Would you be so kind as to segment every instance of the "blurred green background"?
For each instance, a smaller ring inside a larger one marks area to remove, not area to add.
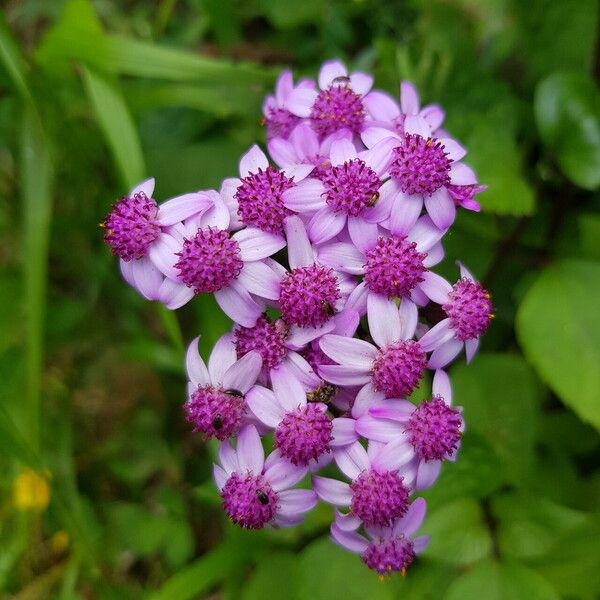
[[[346,599],[516,600],[597,599],[600,595],[600,139],[598,4],[592,0],[413,0],[409,2],[322,0],[3,0],[0,31],[0,598],[191,600],[197,598],[260,600]],[[406,576],[380,582],[358,560],[327,542],[330,508],[319,506],[301,527],[287,531],[241,532],[225,521],[210,477],[215,446],[202,444],[182,418],[185,387],[182,346],[201,331],[203,353],[229,325],[204,296],[174,315],[144,301],[124,284],[97,228],[112,202],[145,176],[157,177],[157,199],[217,185],[223,177],[236,175],[238,157],[252,142],[264,140],[259,107],[282,65],[291,66],[296,74],[315,76],[321,61],[334,56],[376,74],[376,85],[396,95],[401,78],[416,82],[425,101],[440,101],[447,110],[447,128],[470,149],[467,159],[490,190],[481,195],[482,214],[461,212],[446,244],[447,258],[440,272],[454,280],[460,257],[492,291],[498,315],[472,367],[460,363],[451,369],[457,404],[464,405],[468,427],[459,461],[446,467],[436,487],[426,494],[430,509],[424,529],[433,536],[430,546]]]

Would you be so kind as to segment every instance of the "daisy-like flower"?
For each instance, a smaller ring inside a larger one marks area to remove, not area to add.
[[[282,276],[278,301],[278,306],[286,323],[313,330],[324,326],[336,314],[344,308],[345,300],[357,285],[352,278],[336,272],[331,268],[316,261],[313,248],[309,240],[302,220],[296,216],[286,218],[285,226],[287,241],[288,259],[291,271],[286,271],[280,266]]]
[[[266,426],[274,431],[274,442],[281,455],[288,459],[294,465],[308,465],[314,470],[329,461],[331,449],[349,444],[357,440],[353,421],[349,419],[332,419],[328,413],[328,406],[324,403],[316,401],[308,401],[307,394],[298,380],[283,366],[273,372],[272,379],[273,391],[260,386],[255,386],[247,396],[248,405],[256,417]]]
[[[293,114],[285,107],[288,98],[295,89],[301,90],[305,89],[312,90],[316,87],[316,83],[312,80],[302,79],[294,86],[292,74],[290,70],[284,70],[278,78],[276,83],[275,94],[266,96],[262,108],[264,123],[267,130],[267,136],[269,139],[277,137],[278,138],[287,139],[296,125],[300,123],[301,119],[297,116]]]
[[[300,481],[307,473],[308,467],[294,465],[276,450],[265,459],[263,447],[258,433],[254,425],[246,425],[242,429],[237,440],[237,448],[233,448],[228,440],[222,443],[219,452],[220,465],[214,465],[214,477],[223,502],[223,508],[231,520],[242,528],[260,529],[268,525],[287,527],[297,525],[302,519],[302,514],[311,510],[318,502],[314,491],[306,489],[289,489]]]
[[[342,335],[353,335],[358,327],[360,317],[356,311],[344,309],[320,327],[300,327],[288,324],[281,318],[272,321],[266,314],[261,315],[254,326],[250,328],[239,326],[234,327],[235,345],[239,358],[252,350],[259,353],[263,361],[263,368],[260,379],[265,386],[269,384],[271,371],[283,365],[300,381],[307,390],[313,390],[321,384],[322,380],[317,376],[313,367],[300,351],[308,344],[314,343],[324,334],[333,332]]]
[[[281,235],[285,218],[293,213],[284,204],[282,198],[285,191],[292,188],[312,171],[313,166],[308,164],[292,165],[283,170],[276,169],[270,165],[265,154],[258,146],[254,144],[241,159],[239,165],[240,179],[229,182],[225,190],[230,193],[235,183],[236,187],[233,198],[226,201],[231,210],[236,205],[236,211],[240,219],[245,225],[257,228],[264,232],[276,235]]]
[[[189,380],[188,385],[188,399],[184,406],[186,418],[194,427],[194,431],[202,434],[205,439],[215,438],[222,440],[232,437],[238,434],[243,424],[248,422],[250,416],[246,402],[246,396],[253,387],[261,370],[262,360],[258,353],[250,352],[240,359],[237,358],[232,334],[224,334],[216,344],[211,353],[207,367],[198,352],[198,338],[194,339],[188,347],[186,358],[186,369]]]
[[[356,431],[367,439],[383,443],[389,443],[404,455],[413,455],[405,470],[407,482],[418,490],[428,488],[437,480],[443,460],[455,461],[464,429],[464,421],[461,415],[462,407],[452,407],[452,392],[449,378],[443,370],[437,370],[433,379],[431,399],[423,401],[417,406],[406,400],[384,400],[382,395],[371,397],[369,410],[356,420]]]
[[[399,309],[394,302],[377,295],[370,295],[367,304],[367,313],[370,334],[376,345],[363,340],[329,334],[320,339],[320,345],[323,352],[338,364],[332,365],[322,365],[318,373],[327,381],[337,385],[353,386],[370,384],[375,391],[383,393],[386,398],[396,398],[410,395],[419,384],[424,375],[428,363],[425,351],[419,342],[413,340],[418,318],[417,306],[407,298],[402,301]]]
[[[281,249],[285,244],[283,238],[252,228],[247,228],[232,235],[225,229],[209,227],[197,229],[194,233],[182,232],[168,236],[163,234],[160,248],[162,262],[158,265],[164,275],[172,280],[173,284],[191,290],[193,294],[212,293],[223,312],[235,322],[249,327],[253,325],[264,310],[264,299],[275,300],[279,294],[279,280],[277,274],[261,260]]]
[[[411,130],[427,131],[428,135],[436,135],[440,137],[439,129],[445,117],[443,109],[437,104],[428,104],[421,109],[419,95],[417,89],[411,82],[403,81],[400,86],[400,104],[393,98],[384,92],[376,91],[371,92],[365,99],[365,106],[373,122],[368,122],[361,136],[368,148],[389,135],[390,130],[400,135],[405,134],[405,127]]]
[[[120,270],[125,280],[148,300],[158,300],[171,309],[175,309],[183,305],[193,296],[193,292],[183,289],[171,280],[165,278],[161,271],[162,256],[160,252],[162,237],[182,227],[182,221],[198,226],[227,226],[228,220],[227,208],[216,191],[210,190],[186,194],[173,198],[158,205],[152,196],[154,191],[155,179],[151,178],[134,187],[129,194],[116,203],[101,225],[105,229],[104,241],[110,246],[112,253],[120,257]]]
[[[365,528],[366,537],[357,532],[361,522],[350,515],[343,515],[337,512],[335,521],[331,527],[331,537],[332,541],[344,548],[360,555],[363,562],[382,577],[397,572],[403,575],[416,556],[426,548],[429,540],[429,536],[421,536],[414,538],[413,534],[420,528],[426,513],[426,501],[422,498],[417,498],[412,503],[403,517],[397,520],[390,527],[377,527],[373,526]]]
[[[439,369],[445,366],[455,358],[464,347],[468,364],[478,350],[480,337],[485,334],[494,316],[490,293],[479,283],[465,266],[459,263],[461,278],[453,287],[440,277],[438,281],[439,293],[436,302],[441,305],[446,317],[422,336],[419,342],[426,351],[433,351],[428,366],[433,369]]]
[[[318,177],[306,179],[297,186],[286,191],[283,196],[284,204],[291,210],[311,217],[307,227],[309,237],[314,244],[320,244],[336,236],[348,225],[349,234],[354,243],[359,243],[365,237],[376,235],[377,229],[376,223],[388,218],[387,212],[378,207],[381,185],[391,159],[391,151],[396,143],[391,137],[369,150],[358,153],[352,141],[345,139],[332,141],[330,152],[330,164],[322,168]]]
[[[313,165],[312,177],[320,177],[325,169],[331,163],[329,158],[332,142],[342,139],[352,140],[353,136],[351,131],[344,129],[334,132],[321,141],[315,132],[308,123],[302,122],[294,128],[288,139],[278,137],[270,139],[267,145],[270,156],[282,170],[297,165]]]
[[[375,443],[370,443],[366,451],[359,441],[334,451],[334,459],[340,470],[352,483],[347,483],[337,480],[319,476],[312,476],[313,487],[320,499],[335,506],[348,509],[351,515],[368,527],[373,526],[386,527],[391,525],[408,511],[411,489],[405,484],[402,472],[405,457],[393,448],[391,452],[387,446]]]
[[[373,82],[373,77],[365,73],[357,72],[349,74],[344,64],[339,61],[334,60],[323,63],[318,78],[319,90],[295,89],[289,95],[285,104],[287,109],[292,113],[302,118],[307,118],[310,124],[321,139],[340,129],[348,129],[354,133],[360,133],[363,127],[366,115],[363,99],[370,92]]]
[[[437,298],[440,277],[427,269],[442,261],[444,254],[440,241],[444,233],[433,224],[429,217],[423,216],[406,236],[382,235],[377,228],[364,227],[355,230],[353,243],[343,242],[334,242],[325,244],[317,249],[318,261],[336,270],[353,275],[364,275],[364,281],[359,284],[352,297],[353,307],[362,314],[361,306],[368,295],[378,294],[390,299],[395,298],[408,298],[420,305],[425,305],[429,300]]]
[[[389,219],[391,232],[403,234],[410,230],[419,217],[424,206],[436,226],[445,231],[455,220],[457,205],[469,210],[479,210],[479,205],[473,198],[487,187],[478,185],[477,178],[472,169],[460,161],[466,155],[466,151],[460,144],[450,137],[436,137],[425,119],[418,115],[404,118],[403,132],[399,133],[380,127],[373,127],[362,139],[369,148],[392,136],[397,141],[393,151],[390,169],[391,180],[386,183],[386,193],[391,195]]]

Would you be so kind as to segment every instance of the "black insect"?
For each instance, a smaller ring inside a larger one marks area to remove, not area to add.
[[[240,398],[244,396],[243,393],[238,390],[234,389],[229,389],[224,392],[228,395],[236,397],[240,397]]]
[[[265,492],[261,489],[257,489],[256,491],[256,495],[259,501],[262,505],[267,505],[269,502],[269,498]]]
[[[212,421],[212,425],[214,429],[218,431],[222,428],[223,424],[223,419],[221,415],[217,414],[213,419]]]
[[[335,315],[335,311],[334,307],[330,303],[325,300],[321,301],[321,306],[324,312],[329,316],[333,316]]]
[[[333,85],[342,85],[342,84],[346,85],[350,82],[350,78],[347,76],[338,76],[333,79],[332,84]]]

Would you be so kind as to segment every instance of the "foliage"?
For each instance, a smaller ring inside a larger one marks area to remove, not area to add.
[[[592,0],[413,0],[409,2],[318,0],[290,3],[273,0],[129,0],[24,0],[5,4],[0,19],[0,444],[0,591],[13,598],[181,599],[206,597],[216,590],[221,598],[370,598],[519,600],[592,599],[600,596],[600,469],[600,311],[600,105],[598,93],[597,4]],[[200,444],[181,417],[185,385],[180,363],[183,343],[203,331],[208,349],[229,325],[210,301],[182,311],[179,319],[146,303],[122,283],[96,226],[116,197],[146,174],[157,176],[159,200],[192,189],[205,189],[236,173],[238,157],[261,133],[260,104],[281,65],[313,76],[321,61],[335,56],[376,72],[377,84],[396,96],[400,79],[414,80],[426,101],[440,102],[447,109],[449,130],[469,148],[468,160],[491,189],[481,195],[482,215],[461,212],[446,248],[445,275],[454,279],[459,255],[493,293],[497,317],[472,368],[454,367],[456,403],[464,406],[468,429],[458,463],[446,466],[439,484],[428,493],[430,547],[403,579],[379,582],[360,562],[324,540],[329,509],[320,506],[297,531],[247,533],[224,522],[210,481],[213,447]],[[39,489],[50,490],[50,504],[20,501],[14,489],[33,475]]]

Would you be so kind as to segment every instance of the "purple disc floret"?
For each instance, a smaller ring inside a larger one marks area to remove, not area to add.
[[[331,419],[320,405],[309,403],[291,412],[287,412],[277,427],[274,435],[275,445],[283,455],[296,465],[307,465],[311,459],[317,459],[323,454],[330,451],[329,444],[333,440],[332,431],[333,427]]]
[[[262,475],[233,473],[229,478],[220,493],[223,503],[223,508],[233,522],[243,528],[254,529],[260,529],[273,520],[277,511],[278,495]]]
[[[412,563],[415,557],[414,545],[412,541],[402,536],[394,538],[371,541],[362,556],[363,562],[372,570],[381,575],[388,575],[394,572],[399,572],[404,575],[408,566]]]
[[[239,204],[238,213],[243,222],[247,225],[252,225],[266,232],[273,233],[281,233],[284,219],[293,213],[283,204],[282,194],[294,185],[293,179],[271,166],[267,166],[266,169],[259,168],[257,172],[250,173],[245,177],[241,179],[241,184],[234,195]]]
[[[404,484],[402,479],[397,470],[389,471],[382,471],[372,468],[367,471],[363,471],[350,485],[352,496],[350,508],[352,514],[360,518],[366,525],[385,526],[389,525],[396,519],[402,516],[408,508],[410,491]]]
[[[113,254],[117,255],[125,261],[142,258],[147,254],[148,248],[156,239],[159,235],[161,230],[156,220],[158,207],[154,199],[148,198],[144,192],[138,192],[130,197],[126,196],[114,205],[112,210],[103,221],[102,226],[105,230],[104,239],[105,243],[110,246]]]
[[[428,270],[423,264],[426,254],[418,251],[416,243],[404,237],[394,237],[380,237],[374,247],[366,252],[365,283],[372,292],[384,295],[388,298],[408,296],[415,287],[424,280],[423,274]]]
[[[310,123],[315,130],[322,138],[338,130],[346,128],[356,133],[361,131],[366,115],[361,96],[354,91],[345,81],[335,82],[326,89],[320,91],[315,101],[310,114]]]
[[[372,379],[375,389],[382,392],[388,397],[401,397],[410,395],[419,384],[427,365],[427,358],[419,343],[413,340],[402,340],[379,351],[373,365],[373,372]]]
[[[440,188],[450,183],[450,168],[451,162],[448,157],[443,146],[438,140],[430,138],[426,139],[416,134],[406,134],[399,145],[394,149],[395,159],[390,169],[390,173],[393,179],[399,183],[402,192],[410,195],[417,194],[430,195]]]
[[[254,350],[258,352],[262,358],[263,362],[263,368],[267,370],[278,367],[285,357],[287,350],[285,346],[285,335],[286,325],[280,319],[274,322],[270,321],[266,315],[262,315],[257,321],[255,326],[251,328],[238,326],[234,331],[236,349],[238,356],[242,356],[248,352]]]
[[[175,266],[179,273],[180,279],[187,286],[194,289],[194,293],[214,293],[227,286],[240,275],[243,265],[238,242],[230,238],[228,232],[211,227],[199,229],[194,237],[185,239],[181,250],[178,254],[179,259]]]
[[[463,420],[458,409],[447,404],[441,397],[437,396],[428,401],[422,401],[409,418],[407,429],[409,440],[419,458],[426,460],[443,460],[454,453],[458,447],[462,434]]]
[[[341,296],[337,279],[332,269],[316,264],[303,267],[298,267],[287,273],[281,283],[281,289],[279,301],[280,309],[285,320],[301,327],[317,327],[324,324],[334,314],[337,302]]]
[[[321,179],[325,189],[326,202],[334,212],[341,212],[351,216],[361,216],[366,209],[374,205],[378,199],[381,182],[376,172],[362,160],[357,158],[347,161],[340,165],[325,168]]]
[[[486,333],[493,315],[493,308],[490,293],[479,283],[463,276],[454,286],[449,295],[450,301],[443,305],[443,309],[449,318],[459,340],[464,341],[477,338]]]
[[[237,390],[227,390],[206,386],[198,386],[197,390],[192,394],[184,406],[187,420],[194,425],[194,431],[204,434],[206,440],[214,437],[221,440],[237,435],[241,426],[245,408],[245,402],[242,394]]]

